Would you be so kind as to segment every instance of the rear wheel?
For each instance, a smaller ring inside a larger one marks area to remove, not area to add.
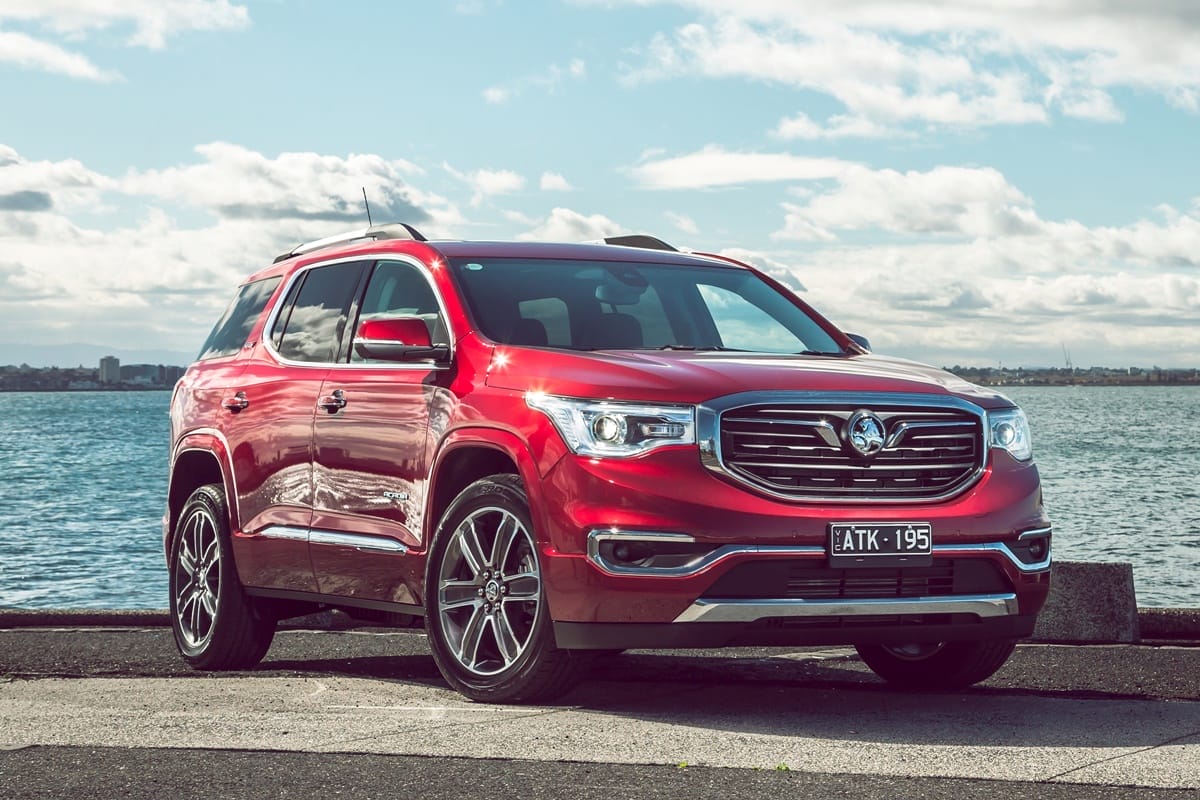
[[[453,502],[442,517],[428,561],[426,575],[426,625],[434,658],[443,676],[452,687],[470,699],[500,703],[515,703],[550,699],[569,689],[590,659],[584,654],[556,648],[525,491],[515,475],[494,475],[469,485]]]
[[[268,650],[275,632],[275,617],[260,615],[238,579],[232,556],[226,502],[222,487],[212,484],[199,487],[191,495],[181,511],[169,553],[170,616],[176,643],[183,657],[195,668],[205,670],[232,669],[251,666],[259,662]]]
[[[987,679],[1003,666],[1015,648],[1015,639],[1002,639],[989,641],[928,643],[901,645],[859,645],[856,649],[868,667],[880,677],[898,686],[915,689],[960,689]]]

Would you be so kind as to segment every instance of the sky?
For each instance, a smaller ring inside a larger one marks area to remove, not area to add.
[[[407,221],[431,238],[591,240],[618,233],[651,233],[681,248],[732,255],[784,278],[841,328],[870,337],[875,351],[947,366],[1127,366],[1200,367],[1200,4],[1190,0],[1040,0],[1036,2],[820,0],[489,0],[422,2],[173,0],[0,0],[0,343],[169,349],[193,355],[242,279],[296,243],[362,227],[364,186],[376,221]]]

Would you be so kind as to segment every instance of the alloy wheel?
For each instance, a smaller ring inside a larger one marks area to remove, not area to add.
[[[174,567],[175,613],[180,632],[188,646],[196,648],[203,646],[211,638],[218,611],[220,588],[220,565],[221,553],[216,522],[206,509],[196,508],[181,527],[181,538]]]
[[[456,528],[442,555],[438,576],[437,613],[451,653],[460,666],[478,677],[496,675],[512,667],[530,645],[541,604],[541,582],[533,537],[522,521],[507,509],[486,506],[471,513]]]

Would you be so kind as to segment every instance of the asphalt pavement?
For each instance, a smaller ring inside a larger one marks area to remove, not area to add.
[[[169,631],[161,627],[0,629],[0,798],[52,797],[391,797],[826,797],[1167,798],[1200,796],[1200,646],[1022,645],[1007,666],[982,686],[964,692],[919,694],[894,691],[873,676],[848,648],[625,653],[600,660],[587,681],[553,706],[501,707],[469,703],[444,686],[419,630],[282,631],[259,669],[214,675],[194,672],[176,655]]]

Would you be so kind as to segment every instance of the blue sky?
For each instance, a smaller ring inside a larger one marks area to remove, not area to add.
[[[231,0],[0,0],[0,344],[95,342],[116,348],[157,347],[193,353],[239,281],[288,245],[361,226],[361,187],[366,185],[376,217],[408,220],[433,237],[582,240],[619,232],[650,232],[683,247],[735,255],[786,277],[839,325],[871,337],[877,350],[940,364],[1057,365],[1068,348],[1075,364],[1200,366],[1200,7],[1189,1],[1067,0],[1041,4],[767,0],[579,0],[559,2],[235,2]]]

